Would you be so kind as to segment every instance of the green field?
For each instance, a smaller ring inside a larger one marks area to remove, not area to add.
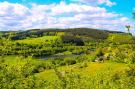
[[[107,69],[111,70],[109,72],[111,73],[120,72],[127,68],[128,66],[125,64],[118,63],[120,64],[116,63],[110,63],[112,62],[108,63],[109,62],[105,63],[96,63],[88,62],[87,65],[87,67],[81,68],[80,67],[81,64],[79,64],[68,66],[59,67],[58,70],[62,72],[68,71],[66,72],[70,71],[69,72],[73,71],[72,72],[80,74],[82,76],[89,77],[87,76],[91,77],[89,76],[94,75],[97,73],[101,73],[107,71],[109,70]],[[49,80],[51,80],[57,78],[54,70],[53,69],[51,70],[47,70],[42,72],[36,75],[40,78],[43,78]]]
[[[130,69],[131,66],[135,66],[133,65],[129,65],[124,63],[120,63],[105,61],[107,62],[102,63],[96,62],[98,63],[92,62],[88,62],[78,63],[73,65],[69,65],[56,67],[54,69],[50,69],[49,66],[51,66],[51,61],[47,60],[46,61],[44,60],[34,59],[30,57],[25,59],[21,57],[9,56],[8,57],[4,57],[4,61],[5,59],[4,64],[8,64],[7,68],[7,72],[10,73],[5,75],[7,76],[14,76],[16,81],[17,82],[13,81],[9,83],[9,85],[13,85],[20,84],[16,86],[17,89],[19,89],[17,87],[21,88],[23,86],[27,87],[25,88],[31,87],[33,86],[32,82],[31,85],[26,85],[28,84],[33,80],[32,76],[35,76],[33,83],[35,84],[35,89],[37,88],[44,89],[63,89],[63,87],[66,89],[71,89],[69,88],[78,89],[102,89],[134,89],[133,85],[134,86],[135,85],[134,80],[134,76],[130,75],[129,71],[132,73],[134,73],[132,69]],[[33,74],[32,71],[36,70],[35,69],[41,70],[38,72]],[[23,79],[24,82],[25,80],[25,84],[21,84],[23,82],[17,83],[21,80],[18,79]],[[20,74],[20,73],[22,69],[24,70],[25,68],[24,75]],[[27,73],[28,74],[30,80],[27,80],[27,76],[26,78],[24,77]],[[46,66],[47,69],[41,69],[45,66]],[[15,69],[17,72],[14,74]],[[2,84],[6,84],[2,81]],[[7,89],[10,88],[7,86],[6,85]],[[3,64],[3,63],[1,63],[1,67]],[[13,87],[11,86],[10,86],[11,89]],[[23,76],[22,77],[18,77],[21,76]],[[10,78],[11,77],[7,78],[10,79]],[[36,85],[39,84],[41,85]],[[44,62],[44,66],[43,65]],[[48,68],[47,66],[48,64]],[[11,78],[12,81],[12,77]]]
[[[22,40],[15,41],[17,42],[25,44],[42,44],[46,43],[46,44],[51,42],[55,42],[55,41],[60,39],[60,37],[58,36],[46,36],[42,37],[34,38],[29,38]]]
[[[21,32],[14,32],[10,33],[10,32],[3,33],[0,37],[1,37],[0,42],[0,89],[135,89],[135,36],[126,33],[116,32],[101,31],[92,29],[79,28],[77,29],[70,29],[62,31],[52,30],[33,30]]]

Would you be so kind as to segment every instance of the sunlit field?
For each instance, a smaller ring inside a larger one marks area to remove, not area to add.
[[[135,0],[0,0],[0,89],[135,89]]]
[[[135,65],[134,67],[135,59],[135,36],[125,33],[110,33],[103,31],[80,28],[81,29],[66,30],[63,32],[58,32],[54,30],[47,32],[43,30],[44,35],[37,34],[32,31],[28,33],[26,32],[20,34],[32,34],[27,36],[27,35],[23,36],[18,33],[2,33],[0,44],[1,55],[0,58],[0,80],[1,78],[0,87],[3,89],[14,89],[12,88],[19,89],[134,89],[135,83]],[[89,30],[99,32],[98,37],[93,36],[95,35],[88,34]],[[106,34],[103,37],[102,34]]]

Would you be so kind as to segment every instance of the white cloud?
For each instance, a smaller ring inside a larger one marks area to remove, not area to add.
[[[86,5],[71,4],[68,5],[63,2],[61,2],[61,3],[57,5],[52,8],[51,9],[52,13],[54,13],[56,15],[66,13],[76,13],[74,14],[81,13],[99,13],[106,12],[106,9],[104,8],[97,7]]]
[[[101,4],[106,4],[106,5],[111,7],[112,6],[117,4],[114,2],[109,1],[111,0],[98,0],[98,3]]]
[[[29,29],[32,28],[63,28],[82,27],[86,27],[103,29],[114,30],[123,30],[125,25],[127,24],[131,24],[127,17],[122,16],[121,14],[109,12],[104,8],[102,8],[98,6],[93,6],[85,4],[79,4],[75,3],[67,4],[63,2],[62,2],[59,4],[42,5],[32,4],[31,8],[20,4],[15,4],[7,2],[1,2],[0,5],[0,29],[7,30]]]
[[[84,4],[88,3],[86,4],[97,5],[104,4],[111,7],[111,6],[116,5],[116,2],[113,2],[109,0],[70,0],[74,2],[86,3]]]

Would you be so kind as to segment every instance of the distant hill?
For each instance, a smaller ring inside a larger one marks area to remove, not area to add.
[[[90,28],[77,28],[63,29],[49,28],[51,29],[32,29],[24,31],[17,31],[19,32],[15,31],[9,31],[16,34],[11,38],[14,40],[24,39],[28,37],[33,38],[37,37],[41,37],[45,35],[45,34],[52,33],[48,35],[54,35],[59,32],[63,32],[69,35],[76,36],[85,36],[90,37],[94,39],[106,39],[110,33],[125,34],[124,32],[114,31],[102,30]],[[0,32],[4,34],[3,36],[5,36],[8,35],[3,33],[8,33],[8,31],[3,31],[5,32]]]
[[[105,32],[112,33],[124,34],[127,34],[124,32],[118,31],[114,31],[104,30]]]

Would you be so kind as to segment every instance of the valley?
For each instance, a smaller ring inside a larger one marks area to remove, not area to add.
[[[86,28],[74,28],[70,29],[33,29],[25,31],[9,31],[1,32],[0,41],[0,85],[1,89],[134,89],[135,83],[135,36],[127,33],[114,31],[110,31],[94,29]]]

